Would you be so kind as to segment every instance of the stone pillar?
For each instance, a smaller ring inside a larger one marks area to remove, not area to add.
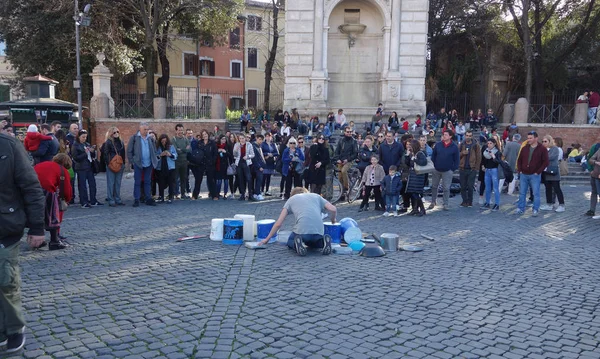
[[[167,103],[166,98],[155,97],[153,100],[153,109],[154,119],[166,119],[167,113]]]
[[[514,122],[519,123],[526,123],[528,122],[529,112],[530,108],[529,103],[526,98],[519,98],[516,103],[515,106]]]
[[[322,60],[322,66],[325,77],[327,77],[328,71],[328,34],[330,27],[328,26],[324,26],[323,29],[323,44],[322,49],[323,47]]]
[[[386,78],[390,68],[390,56],[391,50],[390,48],[394,45],[391,45],[390,40],[391,36],[390,35],[391,28],[388,26],[384,26],[382,29],[383,34],[384,54],[384,61],[382,73],[382,78]],[[397,48],[398,44],[396,44]]]
[[[577,103],[575,104],[574,115],[573,123],[576,124],[587,124],[588,122],[588,114],[589,104],[586,102],[582,103]]]
[[[319,36],[323,28],[324,10],[324,0],[315,0],[314,25],[314,33],[313,56],[313,75],[316,72],[322,72],[324,67],[323,66],[323,53],[326,53],[325,48],[323,45],[323,38]]]
[[[400,0],[392,0],[392,15],[391,38],[391,42],[389,43],[390,51],[390,71],[398,71],[399,67],[399,55],[400,37],[401,9]]]
[[[91,118],[105,118],[114,116],[114,102],[111,96],[111,79],[113,76],[110,71],[103,63],[105,56],[103,53],[98,53],[96,57],[100,63],[93,69],[93,71],[90,75],[93,81],[93,96],[90,102],[95,105],[90,108],[90,112]],[[101,107],[106,105],[106,108]]]
[[[222,98],[219,94],[217,94],[212,97],[211,102],[211,119],[225,119],[226,113],[226,108],[225,103]]]

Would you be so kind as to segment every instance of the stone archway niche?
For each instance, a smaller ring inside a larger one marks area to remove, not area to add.
[[[383,30],[385,23],[381,12],[377,6],[367,1],[345,0],[336,5],[329,17],[328,27],[327,72],[329,80],[328,87],[328,101],[331,106],[337,108],[364,107],[375,107],[381,98],[380,89],[380,81],[383,70],[384,56]],[[366,26],[362,32],[353,34],[343,33],[345,21],[345,13],[346,9],[359,10],[360,24]]]

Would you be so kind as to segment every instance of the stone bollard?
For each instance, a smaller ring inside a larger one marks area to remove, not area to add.
[[[214,119],[224,119],[226,115],[226,107],[224,102],[222,98],[219,94],[217,94],[212,97],[211,102],[211,118]]]
[[[154,119],[166,119],[167,113],[167,103],[166,98],[156,97],[153,100],[153,107]]]
[[[516,104],[505,104],[504,107],[502,122],[506,124],[508,124],[512,122],[514,117],[515,105]]]
[[[100,93],[97,95],[93,96],[90,102],[90,116],[95,119],[100,118],[106,118],[110,117],[110,100],[106,93]]]
[[[575,105],[573,121],[574,124],[587,124],[588,122],[588,110],[589,106],[588,103],[584,102],[582,103],[576,103]]]
[[[528,121],[530,106],[529,108],[529,103],[526,98],[519,98],[516,103],[515,105],[514,116],[514,122],[519,123],[527,123]]]

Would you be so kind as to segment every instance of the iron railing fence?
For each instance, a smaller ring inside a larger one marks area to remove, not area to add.
[[[257,113],[263,110],[265,103],[265,92],[257,90],[236,91],[224,90],[202,89],[195,87],[183,87],[169,86],[166,93],[167,105],[167,118],[211,118],[211,102],[214,97],[220,96],[227,108],[232,111],[241,110],[247,108]],[[134,118],[153,118],[153,102],[147,99],[145,87],[134,84],[122,83],[113,86],[112,93],[115,110],[114,117]],[[271,112],[283,108],[284,97],[282,92],[272,91],[270,95],[270,106]],[[158,94],[158,89],[154,92]]]
[[[525,96],[519,93],[493,94],[489,100],[489,104],[485,105],[483,97],[479,94],[467,93],[457,94],[440,91],[427,91],[427,112],[432,110],[437,113],[441,107],[445,107],[448,113],[456,109],[460,119],[466,118],[472,109],[476,114],[479,108],[485,113],[487,108],[492,108],[494,112],[499,118],[503,118],[504,108],[505,104],[515,104],[518,99]],[[531,96],[529,119],[529,123],[572,123],[574,114],[575,102],[577,98],[583,91],[566,90],[564,91],[555,91],[545,94]],[[510,119],[513,113],[509,114]]]

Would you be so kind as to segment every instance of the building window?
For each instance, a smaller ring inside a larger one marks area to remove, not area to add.
[[[215,62],[210,60],[200,60],[200,75],[203,76],[215,76]]]
[[[230,32],[229,41],[230,48],[235,49],[239,49],[240,47],[240,29],[241,28],[237,27],[235,29]]]
[[[257,49],[255,48],[248,48],[248,61],[247,59],[248,68],[258,68],[258,64]]]
[[[241,98],[231,98],[230,101],[230,109],[233,110],[241,110],[243,107],[243,99]]]
[[[247,18],[247,26],[248,30],[253,31],[261,31],[262,29],[262,18],[258,16],[253,15],[249,15]]]
[[[360,9],[345,9],[344,14],[344,23],[349,24],[360,24]]]
[[[237,78],[241,79],[242,77],[242,68],[241,70],[242,65],[240,61],[232,61],[231,64],[231,70],[230,77],[233,78]]]
[[[256,90],[248,90],[248,94],[247,99],[248,99],[248,103],[247,107],[250,108],[257,108],[258,100],[258,91]]]
[[[192,54],[184,53],[184,70],[183,75],[194,76],[198,76],[198,57],[194,54]]]

